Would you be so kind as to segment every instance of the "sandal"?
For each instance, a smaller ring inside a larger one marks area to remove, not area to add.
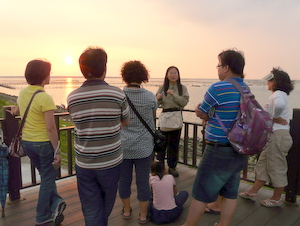
[[[124,207],[123,205],[122,213],[123,219],[127,220],[131,219],[131,216],[132,208],[130,208],[130,215],[126,216],[125,214],[124,216]]]
[[[205,213],[216,214],[220,214],[221,211],[216,211],[211,208],[207,206],[205,212]]]
[[[139,217],[139,222],[138,220],[139,224],[146,224],[149,220],[149,216],[147,215],[145,220],[141,220]],[[140,213],[139,216],[140,218]]]
[[[245,191],[247,192],[239,193],[239,196],[245,199],[249,199],[250,200],[255,201],[257,197],[257,194],[256,193],[252,194],[248,193],[248,191]]]
[[[268,199],[264,200],[260,202],[261,204],[262,205],[268,207],[274,207],[281,206],[283,203],[282,199],[278,200],[275,200]]]

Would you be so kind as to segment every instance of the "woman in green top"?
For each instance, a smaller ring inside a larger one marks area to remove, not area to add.
[[[163,109],[161,114],[168,112],[181,111],[187,104],[189,100],[189,95],[186,87],[180,83],[180,74],[178,68],[174,66],[170,66],[167,70],[165,75],[164,84],[157,90],[156,97],[158,101],[158,105]],[[179,141],[180,141],[181,128],[168,128],[160,127],[160,129],[167,138],[166,147],[164,151],[157,154],[157,160],[164,163],[165,155],[167,151],[167,161],[169,169],[169,173],[176,177],[179,175],[176,169],[178,158]]]

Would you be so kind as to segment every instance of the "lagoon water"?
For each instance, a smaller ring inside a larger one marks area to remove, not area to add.
[[[45,86],[45,91],[52,96],[56,105],[66,105],[66,100],[69,93],[75,89],[81,86],[85,79],[83,77],[73,76],[75,77],[52,76],[50,82],[50,84]],[[186,86],[190,96],[190,100],[185,109],[193,110],[198,103],[201,102],[206,91],[211,84],[218,81],[217,79],[210,79],[182,78],[182,84]],[[12,89],[0,86],[0,92],[12,95],[18,96],[20,90],[27,86],[25,78],[20,76],[10,77],[0,77],[0,84],[11,87]],[[267,89],[264,81],[258,80],[245,79],[245,82],[249,85],[252,92],[255,96],[258,102],[263,106],[271,93]],[[300,108],[300,104],[299,100],[300,96],[300,83],[298,80],[294,88],[289,97],[291,112],[290,116],[292,119],[292,109],[296,108]],[[149,82],[143,85],[143,87],[155,93],[163,82],[163,78],[150,78]],[[119,87],[123,90],[125,84],[120,77],[107,77],[106,82],[111,85]],[[193,116],[191,117],[185,115],[185,120],[192,122],[200,122],[200,120]]]

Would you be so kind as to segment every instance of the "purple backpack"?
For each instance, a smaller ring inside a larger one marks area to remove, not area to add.
[[[216,112],[215,114],[217,119],[220,125],[226,134],[228,139],[232,146],[237,152],[241,154],[252,155],[259,153],[265,149],[265,147],[269,140],[270,135],[272,132],[273,125],[273,121],[268,112],[264,111],[260,104],[256,101],[254,96],[247,85],[245,90],[241,86],[235,79],[231,78],[226,78],[225,81],[229,82],[239,91],[241,95],[240,102],[240,108],[237,117],[233,123],[230,131],[227,130]]]

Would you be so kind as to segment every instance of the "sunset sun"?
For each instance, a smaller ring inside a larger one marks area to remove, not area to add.
[[[71,57],[67,57],[65,59],[64,58],[65,64],[70,65],[73,63],[73,59]]]

